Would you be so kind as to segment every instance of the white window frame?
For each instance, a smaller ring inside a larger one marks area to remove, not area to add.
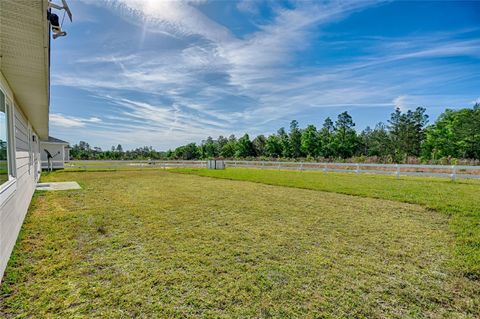
[[[14,143],[15,139],[14,130],[14,106],[12,102],[8,97],[5,91],[2,90],[5,100],[4,99],[7,121],[7,155],[8,177],[8,181],[7,181],[0,185],[0,208],[16,190],[16,176],[15,147]]]
[[[28,134],[27,132],[28,144],[29,157],[28,168],[28,174],[31,175],[31,170],[33,161],[33,157],[32,138],[32,129],[30,123],[28,123]]]

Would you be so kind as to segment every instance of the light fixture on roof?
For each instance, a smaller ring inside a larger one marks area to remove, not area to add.
[[[71,22],[72,22],[72,14],[66,0],[61,0],[63,5],[59,5],[52,2],[49,2],[49,9],[47,13],[47,18],[51,25],[52,30],[53,34],[53,39],[57,39],[55,38],[65,36],[68,34],[64,31],[63,32],[61,28],[63,25],[63,21],[65,17],[65,13],[67,14]],[[64,10],[64,13],[61,24],[59,22],[59,18],[57,14],[51,12],[52,7],[54,9],[60,10]]]

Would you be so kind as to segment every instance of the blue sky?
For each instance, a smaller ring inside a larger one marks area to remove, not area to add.
[[[75,17],[72,24],[65,19],[64,27],[69,36],[52,41],[50,134],[74,143],[83,140],[106,149],[119,143],[128,148],[147,145],[162,150],[220,135],[269,134],[297,119],[302,127],[312,123],[320,128],[327,115],[333,118],[346,109],[353,117],[358,130],[386,121],[396,106],[404,110],[425,105],[432,121],[446,108],[468,107],[480,99],[480,2],[278,1],[204,1],[76,0],[69,3]]]

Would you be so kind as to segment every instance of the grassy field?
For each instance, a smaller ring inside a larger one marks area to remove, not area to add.
[[[474,318],[480,316],[479,284],[451,270],[452,247],[456,241],[449,229],[448,217],[418,205],[318,191],[188,175],[149,170],[144,171],[90,172],[56,172],[43,177],[43,181],[79,181],[83,190],[37,193],[23,227],[0,289],[0,317],[67,318],[126,318],[187,317],[236,318],[303,317],[368,318],[443,317]]]
[[[236,169],[218,170],[192,169],[175,169],[176,172],[236,180],[249,181],[267,184],[332,192],[418,204],[450,216],[450,229],[455,235],[455,256],[451,261],[451,266],[472,280],[480,280],[480,182],[466,180],[454,182],[445,179],[433,178],[404,177],[400,180],[390,176],[374,175],[367,174],[357,175],[350,173],[329,173],[268,170]]]

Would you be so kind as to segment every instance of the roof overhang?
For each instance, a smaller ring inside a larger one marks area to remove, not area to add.
[[[50,73],[50,63],[49,59],[50,41],[49,24],[47,20],[48,0],[0,0],[0,69],[14,95],[15,102],[25,114],[40,138],[48,138]]]
[[[45,144],[54,144],[69,145],[69,142],[63,140],[50,136],[46,140],[44,139],[40,140],[40,143]]]
[[[43,144],[61,145],[69,145],[69,143],[67,142],[63,143],[65,142],[52,142],[40,140],[40,143]]]

